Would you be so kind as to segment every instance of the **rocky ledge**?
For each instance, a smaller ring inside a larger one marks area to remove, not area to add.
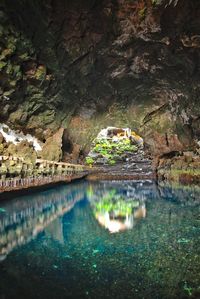
[[[174,157],[164,157],[160,159],[157,168],[157,175],[159,180],[169,181],[173,181],[173,182],[190,184],[193,183],[199,183],[200,181],[200,157],[198,153],[195,153],[191,151],[189,152],[182,152],[174,153]]]

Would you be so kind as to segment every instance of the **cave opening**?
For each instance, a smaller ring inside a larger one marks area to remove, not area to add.
[[[86,159],[86,163],[90,165],[100,164],[113,166],[118,163],[122,162],[126,162],[132,154],[137,155],[143,148],[143,138],[137,134],[129,128],[109,127],[102,129],[92,143],[91,149]]]
[[[69,133],[67,129],[64,129],[62,139],[62,161],[68,161],[71,154],[72,154],[73,150],[73,143],[70,137]]]

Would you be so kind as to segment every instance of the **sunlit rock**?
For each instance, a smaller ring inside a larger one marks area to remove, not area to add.
[[[40,151],[42,148],[42,143],[38,141],[38,139],[33,136],[32,136],[29,134],[26,135],[21,132],[17,132],[11,129],[6,125],[4,124],[0,124],[0,132],[3,137],[7,143],[10,142],[16,145],[17,144],[18,144],[22,141],[32,142],[33,144],[33,146],[36,151]],[[2,141],[3,143],[3,140]]]

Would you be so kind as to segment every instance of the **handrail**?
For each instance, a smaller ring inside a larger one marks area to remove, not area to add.
[[[36,159],[32,164],[31,161],[26,161],[23,157],[7,156],[0,156],[0,191],[8,189],[17,189],[31,186],[35,186],[61,181],[70,181],[75,178],[80,178],[86,176],[92,170],[87,166],[79,164],[73,164],[62,162],[51,161],[42,159]]]
[[[77,171],[85,169],[89,170],[89,167],[86,166],[81,164],[75,164],[63,162],[51,161],[52,160],[37,159],[36,158],[35,163],[33,163],[26,161],[23,157],[9,156],[1,155],[0,158],[0,165],[1,163],[1,162],[8,161],[23,162],[21,163],[27,164],[38,165],[36,164],[45,165],[63,166],[66,167],[74,167],[72,168],[77,169]]]

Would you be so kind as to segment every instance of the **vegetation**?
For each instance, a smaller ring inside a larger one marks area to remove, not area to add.
[[[115,143],[112,139],[110,140],[106,139],[96,140],[94,142],[94,148],[93,146],[92,152],[97,155],[97,156],[105,159],[109,165],[115,165],[117,161],[121,160],[124,155],[128,153],[131,153],[137,151],[137,146],[131,144],[131,142],[128,138],[126,139],[120,139],[116,142]],[[91,165],[95,164],[95,159],[92,159],[94,158],[88,156],[86,159],[86,164]]]
[[[95,213],[104,213],[106,212],[111,213],[118,217],[124,217],[127,215],[131,215],[133,211],[134,208],[139,206],[139,201],[133,200],[135,199],[130,198],[127,200],[124,199],[123,196],[116,194],[116,190],[114,190],[112,189],[109,193],[98,201],[94,203],[95,209]]]
[[[93,165],[94,161],[95,160],[90,157],[86,157],[86,164],[89,165]]]
[[[145,17],[147,8],[145,7],[143,8],[139,11],[139,15],[141,19],[144,19]]]

